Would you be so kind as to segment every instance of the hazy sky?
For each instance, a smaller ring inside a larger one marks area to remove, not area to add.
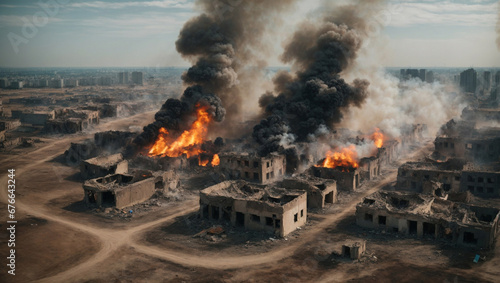
[[[0,0],[0,67],[81,67],[190,66],[175,51],[175,40],[185,21],[198,13],[193,0],[122,1],[40,0]],[[497,36],[495,30],[499,9],[497,0],[457,0],[453,1],[435,0],[411,0],[401,1],[391,0],[385,10],[380,11],[379,19],[386,27],[378,36],[385,47],[376,52],[386,66],[443,67],[500,67],[500,52],[495,42]],[[281,51],[281,41],[286,38],[286,32],[294,31],[294,26],[313,12],[322,0],[300,1],[297,8],[286,20],[287,26],[283,33],[283,37],[276,40],[274,49],[277,58]],[[271,59],[268,65],[280,65],[279,59]],[[36,31],[25,27],[37,23]],[[39,3],[50,5],[47,11]],[[54,3],[59,3],[54,9]]]

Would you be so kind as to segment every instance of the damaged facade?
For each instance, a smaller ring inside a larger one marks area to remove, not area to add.
[[[307,193],[303,191],[294,191],[281,188],[262,185],[252,184],[242,181],[225,181],[200,191],[200,213],[201,217],[215,220],[222,220],[230,222],[234,225],[243,227],[250,230],[266,231],[282,237],[287,235],[306,223],[307,215]]]
[[[468,191],[475,195],[487,198],[496,198],[500,197],[500,163],[485,165],[476,165],[469,163],[464,168],[461,175],[461,179],[460,190],[463,192]]]
[[[324,179],[331,179],[336,180],[338,189],[348,191],[354,191],[360,186],[361,182],[361,170],[358,168],[339,168],[341,167],[334,168],[318,167],[314,166],[310,168],[308,173],[313,176]]]
[[[123,159],[123,157],[120,153],[112,155],[95,157],[84,161],[80,164],[80,170],[82,179],[90,179],[94,178],[101,177],[111,174],[122,174],[128,172],[128,161]]]
[[[272,153],[265,157],[259,157],[261,156],[245,153],[219,153],[220,163],[218,167],[221,172],[227,175],[231,179],[241,179],[252,182],[267,184],[282,179],[286,171],[286,160],[285,156],[274,153]]]
[[[445,200],[431,196],[413,193],[391,192],[377,192],[364,199],[356,208],[356,221],[357,225],[371,229],[379,229],[421,237],[426,236],[438,239],[443,239],[454,244],[479,248],[491,248],[498,233],[498,227],[500,219],[500,214],[498,209],[486,207],[472,206]]]
[[[324,208],[326,204],[332,204],[338,202],[338,195],[337,188],[335,180],[331,180],[315,178],[311,176],[300,176],[300,178],[287,178],[282,181],[278,183],[279,186],[287,189],[296,190],[307,191],[307,206],[309,209],[314,208]]]
[[[141,176],[138,178],[134,176],[126,174],[115,174],[85,181],[83,185],[84,193],[84,202],[88,205],[96,205],[99,207],[115,207],[119,209],[139,203],[147,200],[156,192],[155,185],[155,178],[151,175]]]

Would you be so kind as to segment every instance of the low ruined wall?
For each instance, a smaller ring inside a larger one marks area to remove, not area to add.
[[[129,206],[146,201],[155,193],[155,187],[154,178],[150,178],[145,180],[135,183],[129,185],[121,189],[115,193],[116,201],[116,207],[120,209]]]

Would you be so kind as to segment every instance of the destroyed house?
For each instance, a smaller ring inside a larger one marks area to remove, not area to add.
[[[278,183],[279,186],[287,189],[294,190],[299,190],[307,192],[307,206],[309,209],[313,208],[324,208],[326,204],[332,204],[338,201],[337,195],[338,197],[336,182],[335,180],[329,180],[317,178],[310,176],[301,176],[298,178],[288,178]]]
[[[348,168],[338,167],[334,168],[318,167],[314,166],[309,169],[308,173],[312,176],[324,179],[332,179],[336,181],[337,185],[337,189],[341,190],[350,191],[354,191],[360,186],[361,182],[361,178],[360,174],[361,170],[358,168]]]
[[[128,161],[123,159],[123,157],[120,153],[112,155],[95,157],[84,161],[80,164],[80,169],[81,175],[83,179],[90,179],[94,178],[101,177],[111,174],[126,173],[128,172]]]
[[[257,155],[245,153],[226,153],[219,153],[220,163],[218,167],[220,171],[225,173],[232,179],[241,179],[252,182],[264,184],[270,183],[282,179],[286,171],[286,159],[284,155],[273,153],[265,157],[261,157]]]
[[[464,163],[458,160],[451,160],[447,162],[408,162],[399,167],[397,179],[397,187],[402,190],[406,190],[421,193],[423,192],[424,184],[429,181],[442,183],[444,192],[460,192],[461,173]]]
[[[445,240],[453,244],[478,248],[492,248],[497,235],[500,216],[499,210],[494,208],[471,206],[461,203],[456,203],[431,196],[414,193],[392,192],[377,192],[365,198],[356,208],[356,222],[359,226],[371,229],[378,229],[422,237],[428,237]]]
[[[398,158],[400,145],[398,141],[394,140],[387,140],[389,141],[384,141],[383,147],[379,148],[378,151],[377,156],[379,160],[379,164],[382,165],[386,165],[394,161]]]
[[[427,125],[423,124],[415,124],[411,125],[407,125],[403,126],[401,130],[401,134],[400,138],[403,145],[411,144],[422,141],[422,140],[424,136],[427,132]]]
[[[155,179],[152,175],[138,176],[139,177],[125,174],[115,174],[85,181],[83,185],[84,193],[84,202],[88,205],[96,205],[99,207],[115,207],[119,209],[139,203],[148,200],[155,192]]]
[[[95,144],[92,140],[86,140],[79,142],[75,143],[71,143],[69,149],[65,153],[66,163],[69,165],[78,165],[84,160],[92,158],[98,155],[100,150]]]
[[[485,165],[479,165],[467,164],[462,172],[461,178],[460,191],[464,192],[468,191],[475,195],[487,198],[496,198],[500,197],[500,163]]]
[[[200,191],[200,213],[201,217],[213,220],[221,220],[230,222],[233,226],[240,226],[250,230],[265,231],[283,237],[287,235],[306,223],[307,215],[307,193],[303,191],[295,191],[274,187],[249,183],[241,181],[225,181]]]
[[[359,165],[360,170],[361,178],[367,180],[371,180],[380,175],[381,175],[381,169],[380,160],[376,157],[366,157],[361,159]]]

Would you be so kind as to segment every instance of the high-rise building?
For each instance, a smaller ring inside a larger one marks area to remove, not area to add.
[[[483,87],[485,91],[489,91],[491,87],[491,72],[489,71],[485,71],[483,75],[483,78],[484,82]]]
[[[63,88],[64,86],[64,80],[62,79],[54,79],[50,81],[50,87],[55,88]]]
[[[119,84],[128,84],[129,79],[128,76],[128,72],[122,72],[118,73],[118,78]]]
[[[462,91],[470,93],[474,93],[476,92],[477,84],[477,72],[472,68],[470,68],[460,73],[460,87],[464,90]]]
[[[419,72],[419,77],[423,83],[424,82],[426,81],[426,69],[420,69]]]
[[[434,81],[434,75],[433,71],[430,71],[426,73],[426,76],[425,81],[428,83],[433,83]]]
[[[23,87],[23,81],[14,81],[10,83],[10,88],[15,89],[22,89]]]
[[[143,73],[141,72],[132,72],[132,83],[136,84],[137,85],[143,85]]]
[[[407,79],[415,78],[419,78],[420,77],[420,73],[418,69],[407,69],[406,71],[406,75]]]

